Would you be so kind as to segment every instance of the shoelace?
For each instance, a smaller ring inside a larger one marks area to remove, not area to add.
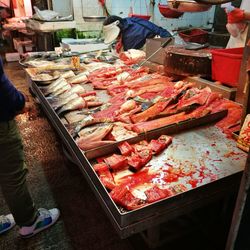
[[[41,209],[38,209],[39,213],[39,216],[41,220],[43,220],[49,217],[51,217],[51,215],[49,211],[43,208],[39,208]]]

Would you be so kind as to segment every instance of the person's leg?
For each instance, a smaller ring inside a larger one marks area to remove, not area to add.
[[[31,237],[36,234],[53,225],[59,219],[60,211],[56,208],[54,208],[49,210],[41,208],[37,210],[34,205],[32,198],[27,187],[26,180],[27,169],[24,162],[24,155],[22,141],[17,127],[15,121],[12,121],[7,123],[0,123],[0,185],[7,203],[16,223],[20,228],[19,233],[22,237],[27,238]],[[13,218],[11,221],[11,215],[9,215],[1,218],[5,228],[3,231],[10,229],[13,225]],[[6,218],[8,224],[11,224],[8,229],[6,223]]]
[[[0,123],[0,185],[7,204],[16,222],[20,227],[32,224],[35,220],[37,216],[37,212],[26,184],[26,178],[27,170],[24,162],[24,158],[23,147],[20,135],[17,127],[15,121],[8,122],[4,122]]]

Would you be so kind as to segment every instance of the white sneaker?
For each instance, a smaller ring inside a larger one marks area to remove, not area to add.
[[[30,226],[24,226],[19,229],[19,233],[22,238],[27,238],[31,237],[40,232],[53,225],[58,219],[60,215],[60,211],[56,208],[55,208],[48,210],[43,208],[39,208],[38,211],[38,216],[35,222]]]
[[[0,216],[0,234],[1,234],[9,230],[14,227],[16,223],[15,222],[12,214],[7,214],[9,215],[4,215]]]

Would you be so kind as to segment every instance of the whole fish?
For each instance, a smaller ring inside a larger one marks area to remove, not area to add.
[[[88,76],[89,72],[85,71],[87,72],[83,72],[69,79],[68,82],[71,84],[85,83],[88,82]]]
[[[71,127],[73,125],[71,124],[76,124],[78,123],[88,116],[88,114],[85,114],[81,111],[83,110],[75,110],[77,111],[73,111],[69,112],[64,116],[67,121],[68,122],[67,127]]]
[[[79,97],[78,97],[74,99],[69,102],[63,106],[62,107],[62,108],[58,110],[57,114],[60,115],[64,113],[65,112],[73,110],[81,109],[85,107],[86,107],[86,103],[83,98]]]
[[[71,93],[71,95],[67,96],[68,97],[62,99],[62,98],[53,99],[49,101],[53,109],[56,110],[66,104],[75,99],[79,97],[76,93]]]
[[[83,86],[79,85],[74,85],[73,87],[64,93],[58,96],[58,97],[62,99],[66,98],[74,93],[80,95],[86,92],[86,91]]]
[[[56,92],[63,87],[67,85],[70,86],[67,81],[63,78],[60,77],[60,78],[56,80],[56,81],[52,83],[53,85],[46,88],[41,88],[42,92],[46,95],[48,95],[54,92],[54,93]]]
[[[113,126],[112,124],[108,124],[102,123],[103,124],[99,124],[84,128],[79,134],[80,138],[79,137],[76,141],[78,146],[83,150],[88,150],[96,147],[101,146],[112,143],[114,143],[114,141],[102,141],[103,138],[112,130]]]
[[[66,92],[67,91],[71,89],[71,85],[69,84],[67,84],[61,87],[61,88],[57,90],[52,92],[51,95],[56,96],[62,95],[61,94]]]
[[[64,79],[70,78],[75,76],[75,73],[71,70],[69,71],[67,71],[61,74],[61,77],[66,78]]]
[[[111,123],[112,121],[106,118],[94,118],[94,117],[90,115],[88,116],[78,123],[75,127],[71,132],[72,136],[74,137],[85,127],[93,124],[104,123]]]
[[[65,115],[65,116],[69,123],[67,127],[73,134],[73,132],[76,128],[85,118],[89,119],[90,118],[86,118],[90,115],[100,111],[101,109],[100,105],[99,107],[95,108],[84,108],[80,110],[69,112],[66,114]]]
[[[47,88],[49,90],[50,90],[56,87],[62,83],[63,81],[63,83],[67,81],[62,77],[60,76],[59,78],[50,84]]]

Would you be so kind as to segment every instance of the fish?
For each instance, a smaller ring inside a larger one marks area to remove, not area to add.
[[[65,98],[58,98],[51,101],[50,102],[51,105],[54,110],[58,109],[59,108],[71,101],[79,97],[76,93],[72,93]]]
[[[65,118],[68,122],[67,126],[69,127],[73,125],[71,124],[77,124],[89,115],[87,114],[86,114],[80,110],[77,110],[69,112],[64,116]]]
[[[59,116],[64,113],[68,111],[74,110],[81,109],[85,107],[86,107],[86,103],[83,98],[79,97],[77,97],[61,107],[57,112],[57,113]]]
[[[59,78],[51,83],[47,88],[47,90],[51,90],[58,86],[59,85],[67,81],[62,77],[59,77]]]
[[[68,126],[68,129],[72,137],[76,137],[84,127],[89,126],[94,124],[103,123],[111,123],[112,121],[106,118],[94,118],[93,116],[89,115],[83,118],[80,122],[75,124],[71,124],[71,126]]]
[[[100,111],[102,107],[98,106],[100,107],[94,108],[90,108],[92,109],[86,108],[84,108],[80,110],[69,112],[66,114],[65,115],[65,116],[69,123],[68,126],[69,130],[73,131],[78,124],[88,116],[95,113]]]
[[[114,141],[102,141],[103,138],[112,130],[113,126],[114,125],[110,124],[102,123],[103,124],[99,124],[84,128],[83,130],[79,132],[80,139],[79,137],[76,141],[76,142],[79,147],[83,150],[87,150],[92,149],[96,147],[102,146],[107,144],[114,143]]]
[[[71,89],[71,85],[69,84],[67,84],[63,86],[59,89],[54,92],[50,93],[54,96],[58,96],[61,95],[61,94],[66,92],[67,91]]]
[[[88,82],[88,78],[89,72],[85,71],[87,72],[83,72],[69,79],[68,82],[71,84],[85,83]]]
[[[143,122],[146,121],[151,118],[151,119],[158,114],[164,110],[171,100],[171,99],[166,100],[162,98],[152,106],[140,113],[136,114],[135,114],[130,117],[133,123]]]
[[[167,117],[165,117],[149,121],[141,122],[133,125],[132,128],[133,131],[139,133],[147,132],[148,131],[166,126],[186,120],[190,117],[186,115],[185,112],[183,112]]]
[[[75,73],[71,70],[69,71],[67,71],[61,74],[61,77],[66,78],[64,79],[70,78],[75,76]]]
[[[41,88],[42,91],[46,96],[54,92],[54,93],[56,92],[63,87],[67,85],[71,87],[67,81],[63,78],[60,77],[60,78],[55,81],[51,84],[50,83],[49,87],[43,88]]]
[[[112,144],[115,142],[113,141],[106,140],[102,141],[104,140],[100,140],[98,141],[94,141],[86,142],[83,144],[82,142],[79,147],[83,150],[85,150],[83,151],[89,150],[103,146],[107,145]]]
[[[59,98],[66,98],[72,94],[75,93],[79,95],[84,94],[86,91],[83,86],[79,85],[75,85],[73,86],[72,86],[70,90],[60,95]]]
[[[89,139],[92,140],[97,139],[95,140],[100,140],[106,136],[102,136],[104,135],[98,132],[103,132],[104,129],[106,134],[111,131],[112,127],[113,129],[113,124],[107,123],[100,123],[98,124],[94,124],[90,126],[88,126],[84,128],[78,133],[79,137],[84,137],[86,141],[87,140]]]
[[[138,134],[134,131],[129,130],[126,128],[126,124],[125,124],[121,122],[115,122],[111,133],[113,137],[116,141],[121,141],[138,136]]]
[[[69,85],[66,85],[65,88],[61,88],[61,89],[54,93],[52,93],[52,96],[47,97],[47,99],[53,108],[57,107],[58,108],[64,105],[70,100],[74,97],[75,98],[80,97],[78,96],[84,93],[85,93],[85,89],[80,85],[76,85],[72,87],[71,87],[70,83]]]

